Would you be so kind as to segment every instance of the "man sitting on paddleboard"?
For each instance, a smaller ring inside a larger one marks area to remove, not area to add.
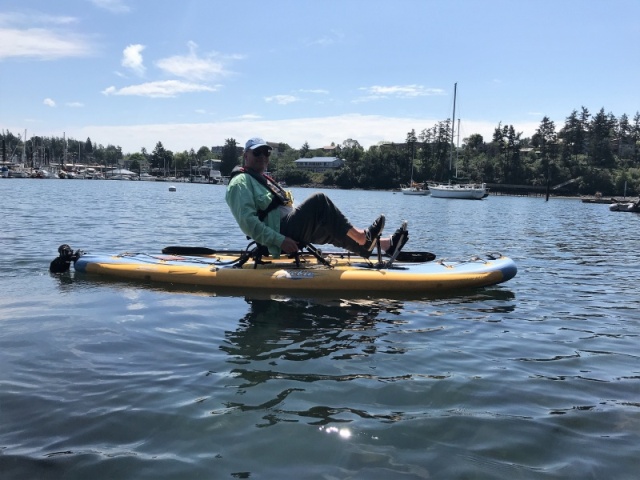
[[[299,244],[330,244],[368,258],[375,247],[375,240],[383,230],[386,216],[380,215],[366,230],[354,227],[344,215],[324,193],[315,193],[299,205],[294,207],[291,195],[276,182],[265,174],[272,149],[263,139],[255,137],[247,140],[243,156],[245,167],[236,167],[229,182],[225,198],[235,219],[244,233],[259,244],[266,246],[271,256],[278,259],[282,251],[291,255],[299,250]],[[398,230],[393,236],[380,239],[380,247],[391,256],[400,242],[400,249],[405,244],[398,239],[408,239]]]

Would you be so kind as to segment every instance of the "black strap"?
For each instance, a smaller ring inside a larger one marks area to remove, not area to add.
[[[260,174],[244,167],[236,166],[232,171],[230,177],[231,178],[241,173],[247,174],[251,176],[268,189],[273,195],[272,201],[267,207],[266,209],[257,211],[258,217],[260,221],[264,220],[268,213],[280,206],[286,205],[289,201],[285,190],[271,177],[265,174]]]

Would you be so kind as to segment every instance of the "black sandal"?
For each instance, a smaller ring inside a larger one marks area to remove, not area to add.
[[[365,232],[366,238],[365,244],[360,247],[360,255],[365,258],[369,258],[379,238],[379,237],[383,230],[385,225],[385,217],[382,213],[371,225]]]

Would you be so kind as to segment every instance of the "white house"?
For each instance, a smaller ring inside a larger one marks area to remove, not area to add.
[[[336,157],[315,157],[311,158],[302,158],[295,161],[296,168],[311,172],[318,172],[320,173],[331,170],[336,170],[344,165],[344,160]]]

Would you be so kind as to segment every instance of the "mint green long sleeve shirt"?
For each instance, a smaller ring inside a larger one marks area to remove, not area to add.
[[[266,209],[272,201],[273,195],[269,190],[250,175],[246,174],[239,174],[234,176],[228,184],[225,199],[235,219],[243,233],[258,243],[267,247],[272,258],[279,258],[281,253],[281,246],[285,238],[280,232],[280,209],[276,208],[269,212],[262,222],[258,217],[258,211]]]

